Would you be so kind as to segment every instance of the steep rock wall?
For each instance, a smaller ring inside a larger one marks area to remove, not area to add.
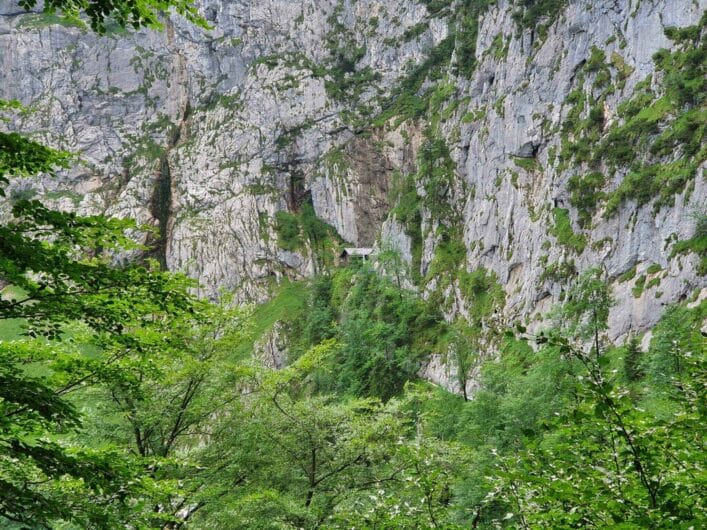
[[[631,172],[630,164],[606,162],[600,153],[581,159],[580,141],[587,135],[571,123],[585,124],[590,148],[601,151],[607,136],[626,121],[621,106],[647,87],[659,99],[666,74],[657,70],[654,54],[663,47],[673,52],[686,48],[666,35],[666,28],[698,25],[707,5],[704,0],[637,0],[558,1],[530,22],[513,2],[418,2],[411,0],[286,1],[230,2],[210,0],[200,6],[215,30],[206,33],[177,19],[166,21],[164,32],[113,33],[100,38],[79,28],[54,25],[43,14],[23,14],[12,1],[0,1],[0,98],[17,98],[31,110],[9,126],[30,132],[52,145],[80,153],[81,162],[58,178],[16,181],[15,195],[42,194],[59,207],[127,216],[162,227],[155,253],[167,266],[197,276],[209,296],[222,287],[238,291],[241,300],[265,298],[272,278],[310,276],[323,266],[312,243],[283,244],[278,211],[299,215],[309,206],[346,241],[361,246],[377,243],[397,248],[410,266],[410,273],[426,296],[438,296],[449,317],[473,313],[474,298],[460,276],[482,269],[504,288],[505,301],[492,316],[503,324],[522,320],[531,325],[559,299],[578,272],[600,263],[612,281],[618,304],[612,309],[610,336],[615,339],[644,330],[657,321],[663,306],[705,290],[698,254],[672,252],[676,241],[690,240],[705,209],[704,142],[691,160],[697,169],[660,204],[623,193],[607,215],[611,196]],[[406,178],[420,202],[417,227],[402,218],[399,191]],[[441,255],[450,241],[463,243],[463,255],[446,268]],[[594,170],[604,179],[598,187],[576,185]],[[400,102],[424,94],[415,113]],[[680,145],[658,160],[668,164],[685,149]],[[445,381],[439,364],[427,375]],[[422,70],[428,79],[411,85],[409,81]],[[587,206],[583,196],[605,194]]]

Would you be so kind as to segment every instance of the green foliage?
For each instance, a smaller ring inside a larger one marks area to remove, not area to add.
[[[436,441],[426,440],[421,442],[405,444],[395,455],[394,465],[401,470],[403,479],[393,486],[386,485],[365,498],[360,498],[346,511],[335,517],[333,527],[342,529],[355,528],[444,528],[452,530],[461,530],[470,518],[462,523],[455,523],[452,517],[453,488],[469,465],[468,452],[463,446],[441,443]]]
[[[644,274],[635,279],[634,286],[632,289],[632,293],[635,298],[640,298],[643,294],[644,290],[646,287],[646,275]]]
[[[457,24],[455,28],[455,52],[457,55],[457,65],[458,73],[465,77],[470,78],[474,71],[477,63],[476,56],[476,43],[478,38],[479,20],[480,16],[488,10],[488,6],[493,4],[495,0],[464,0],[457,6]]]
[[[476,46],[479,19],[494,2],[493,0],[463,0],[454,4],[454,10],[452,14],[452,2],[448,0],[432,0],[423,2],[431,16],[449,15],[452,19],[449,24],[450,34],[427,53],[427,58],[421,63],[412,67],[407,74],[392,91],[391,95],[381,104],[381,111],[372,124],[377,127],[383,125],[396,116],[396,126],[407,120],[417,120],[427,115],[435,115],[439,110],[439,101],[433,101],[440,89],[442,81],[449,70],[453,70],[458,74],[465,77],[471,77],[477,65]],[[453,56],[457,57],[455,66],[450,64]]]
[[[694,234],[690,239],[678,241],[672,247],[670,256],[672,258],[678,255],[693,252],[697,254],[701,259],[698,269],[698,274],[703,276],[707,275],[707,216],[703,213],[695,213],[696,223]]]
[[[61,331],[60,324],[80,320],[101,331],[120,333],[132,312],[179,311],[190,306],[190,297],[177,286],[184,281],[149,267],[133,264],[122,267],[112,265],[104,251],[130,250],[136,247],[124,232],[136,226],[130,221],[99,217],[81,217],[76,214],[49,210],[37,201],[20,201],[13,206],[14,222],[0,227],[0,276],[25,294],[19,299],[0,300],[0,312],[5,319],[27,319],[29,335],[41,334],[56,339]],[[50,245],[39,234],[51,233],[54,237]],[[84,255],[76,259],[77,248]]]
[[[699,329],[707,310],[707,305],[703,302],[697,309],[691,310],[678,306],[674,306],[667,309],[659,324],[655,326],[649,349],[642,357],[640,366],[647,379],[654,384],[660,386],[669,386],[674,379],[680,377],[685,369],[684,354],[691,352],[698,354],[699,350],[704,350],[704,338],[701,334]]]
[[[339,17],[343,4],[338,4],[328,20],[332,27],[326,38],[326,43],[330,53],[330,57],[324,66],[316,66],[311,69],[316,77],[324,77],[324,82],[327,93],[331,98],[342,101],[357,101],[365,89],[371,86],[373,82],[380,79],[380,74],[369,67],[360,69],[356,66],[364,57],[367,51],[365,45],[359,46],[350,29],[340,21]]]
[[[587,244],[586,237],[582,234],[577,234],[573,231],[568,209],[554,208],[553,211],[554,225],[551,229],[551,233],[556,237],[559,243],[572,249],[579,254],[583,252]]]
[[[301,343],[307,348],[334,337],[336,333],[334,326],[340,312],[336,308],[338,304],[343,302],[342,297],[335,301],[333,289],[334,280],[326,275],[312,280],[309,289],[309,298],[306,305],[306,315],[301,331]],[[337,283],[342,283],[342,279],[352,279],[346,274],[340,274]]]
[[[462,240],[460,234],[455,230],[446,230],[442,229],[440,235],[440,239],[436,246],[434,255],[427,272],[427,280],[435,279],[442,283],[441,287],[447,285],[456,278],[460,270],[465,264],[467,251],[466,246]]]
[[[614,300],[604,278],[603,272],[598,268],[592,268],[582,273],[574,284],[568,291],[565,302],[559,314],[560,324],[567,336],[584,340],[592,340],[595,355],[599,356],[601,352],[600,335],[608,329],[608,321],[610,308],[614,305]]]
[[[29,176],[41,173],[52,173],[58,167],[67,167],[71,156],[67,153],[48,148],[17,133],[8,133],[0,132],[0,187],[0,196],[4,196],[4,186],[9,183],[8,176],[20,177]],[[12,104],[0,99],[0,110],[4,110]]]
[[[292,252],[303,251],[308,245],[313,251],[322,264],[331,264],[334,258],[334,254],[338,244],[341,240],[334,228],[318,218],[310,201],[306,201],[301,206],[299,212],[293,213],[282,210],[276,213],[274,226],[278,239],[278,246]]]
[[[564,283],[576,276],[577,272],[576,266],[574,260],[568,260],[566,261],[556,262],[546,265],[539,279],[542,282],[546,280],[550,280],[559,283]]]
[[[371,269],[364,267],[358,272],[339,312],[340,316],[336,334],[342,344],[341,349],[333,361],[336,378],[331,384],[340,392],[363,396],[375,396],[385,400],[399,393],[407,380],[415,379],[421,361],[433,348],[443,329],[441,315],[412,293],[401,289],[389,280],[382,278]]]
[[[498,33],[494,38],[489,48],[489,50],[493,55],[496,60],[499,61],[506,59],[510,42],[510,40],[506,39],[502,33]]]
[[[615,213],[620,205],[627,200],[635,200],[638,205],[644,205],[657,198],[654,204],[655,208],[672,203],[675,194],[683,190],[688,182],[694,177],[697,167],[697,162],[679,159],[674,162],[662,164],[645,165],[631,171],[626,175],[617,189],[612,193],[608,195],[605,212],[605,216],[609,216]]]
[[[583,525],[668,528],[703,523],[699,467],[705,451],[699,440],[704,434],[704,413],[699,390],[704,383],[704,340],[699,330],[704,318],[705,303],[698,308],[672,307],[655,330],[650,352],[641,354],[634,339],[625,349],[608,349],[602,339],[601,355],[582,351],[554,332],[538,335],[536,352],[527,341],[509,332],[500,348],[500,359],[482,363],[479,386],[469,403],[440,391],[430,392],[424,403],[424,435],[461,441],[473,449],[470,469],[455,498],[462,514],[472,514],[478,527],[541,527],[562,528]],[[605,328],[611,301],[599,271],[590,271],[582,276],[557,314],[567,333],[582,340]]]
[[[454,485],[466,467],[465,449],[442,442],[429,443],[415,438],[419,395],[414,393],[401,400],[391,400],[385,406],[372,399],[343,400],[330,395],[311,393],[310,378],[337,350],[337,341],[325,341],[306,352],[288,368],[275,372],[252,366],[244,366],[244,385],[251,390],[251,396],[243,398],[215,423],[214,434],[220,442],[210,448],[211,466],[219,468],[212,481],[212,493],[220,493],[217,500],[196,513],[193,522],[198,528],[217,528],[227,526],[254,528],[348,528],[383,523],[399,527],[451,526],[451,496]],[[392,509],[396,502],[401,509]]]
[[[477,328],[468,325],[461,320],[457,320],[452,327],[447,354],[447,363],[454,369],[456,377],[456,382],[460,389],[465,401],[469,401],[469,396],[467,390],[467,385],[472,367],[480,362],[480,353],[481,349],[480,338],[480,334]]]
[[[487,364],[482,374],[482,390],[474,399],[465,416],[465,429],[462,435],[467,443],[473,444],[478,443],[499,448],[517,447],[522,441],[543,431],[543,423],[565,407],[571,397],[574,386],[573,381],[577,368],[574,364],[563,361],[556,349],[547,349],[535,354],[526,342],[507,339],[502,348],[503,356],[501,364]]]
[[[421,22],[410,27],[406,29],[402,37],[405,42],[407,42],[415,39],[424,33],[429,29],[429,23]]]
[[[575,175],[569,178],[568,185],[568,190],[570,193],[570,204],[576,208],[578,212],[578,219],[580,227],[584,228],[588,228],[597,205],[603,196],[603,192],[601,191],[605,184],[605,178],[603,174],[598,172],[593,172],[583,176]]]
[[[626,173],[617,188],[610,193],[601,193],[604,181],[595,170],[584,176],[575,176],[570,182],[573,205],[579,209],[581,225],[587,224],[600,201],[606,201],[604,216],[612,216],[624,202],[634,200],[639,206],[653,202],[654,210],[673,203],[675,195],[684,191],[707,156],[703,140],[707,121],[703,104],[705,91],[705,58],[707,54],[707,41],[702,30],[707,19],[703,18],[699,25],[687,28],[666,30],[666,34],[676,42],[675,51],[661,50],[653,57],[658,73],[654,82],[649,78],[638,84],[629,98],[619,105],[617,115],[610,124],[605,123],[604,102],[615,90],[611,80],[617,78],[620,84],[627,74],[627,65],[612,56],[612,63],[608,65],[603,51],[596,48],[577,76],[579,87],[570,93],[566,101],[571,106],[563,126],[561,157],[563,169],[571,162],[588,165],[592,169],[608,169],[609,175],[621,170]],[[589,91],[585,87],[586,81],[594,79]],[[651,84],[658,84],[657,93],[653,92]]]
[[[297,215],[286,211],[278,211],[275,216],[275,228],[278,238],[278,246],[286,250],[293,251],[299,250],[303,245],[300,230],[300,223]]]
[[[429,279],[444,273],[445,286],[452,280],[463,260],[466,252],[459,232],[453,226],[458,222],[458,216],[451,203],[452,186],[455,178],[456,166],[445,141],[434,134],[431,128],[425,130],[425,141],[421,147],[418,157],[418,172],[405,176],[397,175],[394,179],[390,195],[390,203],[394,205],[391,213],[405,226],[406,234],[411,238],[413,259],[412,268],[412,279],[417,282],[421,280],[428,283]],[[421,224],[423,209],[427,211],[432,219],[439,222],[438,232],[440,240],[435,250],[435,256],[424,279],[420,276],[423,236]]]
[[[92,30],[101,33],[106,33],[107,25],[112,22],[122,28],[130,27],[137,29],[142,27],[161,28],[162,25],[159,20],[160,15],[168,14],[171,8],[184,17],[190,22],[204,28],[209,27],[205,20],[199,15],[197,9],[190,0],[172,0],[164,2],[157,0],[48,0],[43,3],[42,10],[49,15],[54,15],[57,11],[61,12],[61,19],[76,24],[81,24],[81,17],[84,13],[88,18]],[[34,8],[37,4],[36,0],[20,0],[19,6],[27,10]]]
[[[654,274],[661,271],[662,269],[660,265],[653,263],[646,269],[647,274]]]
[[[116,265],[108,253],[135,249],[125,233],[135,223],[50,211],[36,201],[16,203],[13,222],[1,226],[4,245],[0,246],[0,276],[11,284],[0,302],[0,322],[19,323],[26,336],[42,335],[54,343],[14,336],[13,342],[0,342],[0,407],[3,419],[0,423],[0,520],[46,525],[70,523],[86,528],[111,528],[127,525],[156,528],[159,521],[177,521],[185,517],[184,500],[201,492],[203,484],[192,471],[185,479],[185,462],[174,457],[194,442],[199,430],[228,400],[226,390],[234,385],[220,386],[221,377],[229,373],[221,361],[225,352],[232,352],[234,313],[221,307],[213,311],[187,293],[194,284],[181,277],[137,264]],[[189,488],[176,487],[176,478]]]
[[[445,439],[454,439],[473,449],[472,466],[459,488],[458,509],[460,513],[473,514],[481,528],[493,527],[490,521],[509,512],[509,498],[499,500],[491,506],[484,501],[493,490],[488,478],[493,472],[500,455],[513,454],[546,431],[546,424],[572,402],[578,365],[561,357],[557,349],[545,348],[536,353],[525,340],[507,337],[500,345],[500,360],[486,362],[482,365],[478,388],[469,402],[459,399],[455,402],[440,393],[424,405],[429,422],[427,434]]]
[[[232,350],[241,342],[240,331],[243,316],[239,310],[229,309],[227,299],[223,306],[204,306],[201,318],[196,320],[190,316],[159,321],[152,329],[138,331],[142,351],[140,356],[124,356],[113,365],[114,376],[100,385],[78,390],[74,399],[85,408],[84,429],[91,434],[86,441],[94,446],[112,445],[122,447],[150,463],[142,470],[142,476],[150,479],[154,488],[149,497],[153,504],[146,509],[150,528],[170,523],[179,524],[190,518],[204,503],[211,493],[213,471],[203,465],[206,457],[201,435],[212,423],[214,417],[223,413],[239,394]],[[117,358],[119,351],[103,343],[104,352]]]
[[[433,16],[439,16],[446,13],[452,6],[452,0],[420,0],[419,4],[420,3],[426,6],[428,13]]]
[[[443,77],[443,67],[446,66],[451,57],[454,48],[454,41],[452,36],[448,36],[429,52],[427,59],[423,62],[411,68],[407,74],[392,91],[387,101],[383,102],[380,115],[376,117],[373,125],[383,125],[393,117],[398,116],[397,124],[409,119],[418,119],[425,115],[429,105],[429,95],[435,90],[433,85],[423,92],[422,88],[426,81],[437,81]]]
[[[323,253],[327,251],[333,251],[332,246],[340,241],[336,230],[318,217],[311,202],[306,202],[301,206],[300,219],[303,233],[314,250]]]
[[[412,254],[412,276],[415,281],[419,281],[422,252],[423,235],[421,226],[422,222],[421,199],[418,193],[414,174],[404,176],[398,173],[393,178],[390,195],[390,204],[394,204],[391,214],[405,226],[405,232],[411,240]]]
[[[342,100],[346,100],[350,99],[357,100],[360,96],[364,89],[373,84],[374,81],[380,80],[380,74],[374,71],[369,67],[359,70],[349,70],[349,63],[354,59],[342,59],[331,69],[327,71],[333,78],[325,81],[325,88],[329,96],[335,99]]]
[[[26,15],[22,18],[17,26],[19,28],[33,29],[42,28],[55,25],[59,25],[67,27],[76,27],[83,28],[84,26],[81,22],[65,16],[59,16],[55,14],[45,13],[34,13]]]
[[[127,233],[139,227],[132,221],[54,211],[35,200],[15,200],[9,220],[0,226],[0,278],[7,285],[0,300],[0,320],[13,335],[12,341],[0,340],[0,521],[47,527],[70,524],[84,528],[139,527],[163,516],[152,509],[164,502],[174,488],[154,473],[158,462],[114,444],[94,444],[92,438],[83,436],[84,417],[77,396],[88,388],[132,388],[136,381],[135,371],[151,371],[149,355],[156,343],[166,350],[174,346],[163,330],[179,320],[188,320],[191,328],[199,319],[201,306],[188,291],[195,284],[182,276],[162,272],[152,263],[118,263],[114,255],[143,249],[132,241]],[[12,177],[49,173],[68,164],[69,156],[15,134],[0,134],[0,192]],[[18,105],[2,101],[1,110],[18,110]]]
[[[120,368],[123,362],[140,364],[148,348],[143,336],[153,325],[195,311],[195,301],[186,290],[193,284],[180,277],[137,264],[115,265],[107,252],[134,249],[124,231],[136,225],[130,222],[51,211],[36,201],[19,201],[13,208],[14,220],[0,227],[0,276],[12,285],[12,293],[0,299],[0,321],[20,322],[25,336],[41,336],[56,341],[62,339],[68,326],[82,324],[92,335],[72,341],[85,346],[80,348],[71,344],[51,346],[42,340],[21,339],[16,342],[0,342],[0,381],[3,392],[1,401],[0,444],[4,449],[0,459],[0,518],[21,523],[46,524],[61,520],[89,528],[112,526],[151,517],[150,510],[138,501],[150,491],[165,491],[154,485],[154,477],[142,476],[150,463],[134,457],[114,446],[95,447],[77,438],[83,417],[68,395],[84,387],[108,383],[129,385],[133,377]]]
[[[528,28],[533,29],[541,23],[545,29],[552,24],[561,13],[568,0],[518,0],[515,4],[519,6],[518,10],[514,12],[513,17],[520,28]]]
[[[637,268],[634,266],[629,269],[617,277],[617,282],[621,283],[632,280],[635,277]]]
[[[641,358],[643,353],[640,349],[640,346],[637,337],[632,337],[628,342],[626,346],[623,361],[623,370],[626,381],[631,382],[639,380],[643,376],[643,372],[641,369]]]
[[[254,342],[277,322],[281,324],[290,346],[289,362],[297,360],[312,347],[330,339],[336,340],[338,346],[313,376],[318,390],[362,397],[375,397],[386,400],[399,394],[406,382],[417,377],[421,362],[438,347],[437,342],[444,334],[445,326],[439,312],[412,292],[405,290],[388,262],[391,279],[382,277],[366,263],[356,263],[329,276],[319,276],[307,286],[301,283],[285,285],[272,300],[256,308],[253,317],[254,323],[244,336],[236,351],[240,358],[253,346]]]
[[[538,170],[538,163],[536,159],[532,158],[514,157],[514,162],[517,166],[522,168],[526,171],[530,172]]]
[[[439,290],[455,284],[465,299],[469,320],[445,324],[437,292],[427,301],[404,287],[402,263],[392,255],[380,257],[380,271],[362,262],[303,283],[281,283],[270,300],[245,316],[238,310],[197,301],[188,293],[194,282],[163,272],[151,263],[116,263],[115,254],[147,250],[130,242],[134,222],[56,212],[29,198],[15,197],[11,220],[0,227],[0,279],[9,282],[0,301],[0,519],[2,526],[69,528],[444,528],[553,527],[698,528],[704,526],[705,350],[701,330],[707,305],[670,307],[654,331],[649,350],[641,354],[634,339],[623,349],[612,349],[605,334],[613,301],[601,271],[590,268],[567,292],[553,331],[538,336],[535,344],[513,332],[496,329],[494,314],[504,303],[504,291],[493,271],[466,271],[466,247],[450,200],[455,170],[448,146],[430,129],[421,150],[418,173],[397,178],[392,192],[395,215],[411,236],[419,281],[422,240],[422,209],[430,213],[438,244],[425,281],[436,280]],[[697,77],[666,75],[667,102],[631,100],[622,112],[656,142],[645,147],[661,157],[674,147],[696,160],[701,156],[686,131],[701,127],[699,115],[677,117],[672,133],[659,130],[680,104],[688,108],[701,96]],[[453,37],[442,43],[399,98],[415,116],[438,113],[453,90],[441,83],[420,96],[425,80],[437,80],[455,48],[462,68],[473,68],[477,18],[487,2],[460,2]],[[280,246],[291,251],[308,247],[324,256],[336,246],[336,236],[305,200],[296,213],[280,212],[274,220]],[[69,158],[18,136],[0,136],[0,187],[11,177],[49,172]],[[592,141],[602,138],[603,118],[599,105],[570,112],[569,136],[580,121],[589,131],[565,142],[571,159],[592,164]],[[584,228],[603,197],[604,175],[590,172],[570,179],[570,196]],[[463,398],[415,380],[429,353],[445,353],[456,371]],[[290,346],[288,365],[276,372],[249,358],[256,342],[277,325]],[[563,2],[524,2],[517,18],[522,27],[549,25]],[[573,232],[568,211],[557,208],[552,229],[559,242],[581,253],[587,238]],[[607,96],[611,77],[604,53],[595,49],[583,72],[593,80],[592,89]],[[356,79],[361,49],[339,49],[337,83]],[[699,218],[693,238],[675,243],[672,253],[704,252],[705,223]],[[640,142],[628,134],[606,157],[621,165]],[[666,31],[686,55],[701,32],[686,28]],[[576,271],[573,260],[548,266],[544,278],[568,278]],[[666,70],[700,58],[660,54],[655,60]],[[625,185],[619,202],[643,190],[647,173]],[[674,163],[671,182],[658,179],[670,195],[686,177]],[[431,15],[452,10],[449,0],[426,0]],[[468,373],[478,368],[480,375],[472,396],[466,394]],[[117,20],[150,23],[139,10]],[[660,279],[640,277],[634,287],[642,289]],[[341,92],[351,96],[361,84],[356,81]],[[577,108],[590,100],[584,93],[576,93]],[[635,267],[620,277],[625,281],[635,278]]]
[[[459,286],[469,305],[469,311],[472,322],[479,325],[485,319],[489,317],[497,310],[503,306],[505,299],[505,293],[498,281],[498,277],[493,271],[489,271],[482,267],[471,272],[463,271],[459,275]]]
[[[250,326],[243,332],[239,341],[234,350],[233,354],[235,359],[243,359],[252,353],[254,343],[258,340],[278,322],[288,324],[296,321],[302,316],[307,300],[308,291],[306,285],[302,282],[295,282],[283,281],[277,288],[268,301],[254,308],[250,318]]]
[[[607,356],[596,360],[562,339],[549,339],[567,357],[576,359],[583,367],[575,399],[550,426],[549,433],[525,449],[498,461],[492,492],[485,501],[492,508],[494,502],[508,502],[509,511],[506,517],[513,526],[562,528],[590,525],[641,528],[699,527],[705,525],[701,470],[704,453],[704,408],[702,404],[702,388],[705,383],[705,351],[699,344],[678,342],[670,353],[672,368],[664,383],[670,389],[662,406],[670,408],[669,414],[658,414],[637,404],[629,391],[611,369]],[[668,314],[665,326],[672,326],[673,316]],[[704,309],[698,309],[696,319],[704,318]],[[684,338],[685,330],[676,333]],[[676,361],[682,368],[676,372]],[[644,388],[643,392],[657,390]]]
[[[434,135],[431,130],[426,130],[425,141],[421,147],[418,159],[418,172],[417,177],[422,183],[425,194],[423,198],[423,203],[434,219],[447,220],[453,214],[450,203],[451,195],[451,188],[455,174],[456,166],[451,158],[449,149],[444,139]]]

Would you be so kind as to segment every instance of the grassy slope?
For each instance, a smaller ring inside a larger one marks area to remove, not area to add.
[[[301,316],[308,296],[308,288],[304,282],[292,282],[286,281],[279,286],[276,295],[269,301],[256,307],[251,318],[252,326],[234,352],[237,358],[243,358],[252,354],[254,344],[259,339],[279,321],[292,322]]]
[[[21,337],[22,327],[22,319],[0,319],[0,341],[5,340],[5,341],[17,339]],[[12,286],[8,286],[0,291],[0,296],[5,299],[14,298],[18,298],[21,294],[21,292]]]

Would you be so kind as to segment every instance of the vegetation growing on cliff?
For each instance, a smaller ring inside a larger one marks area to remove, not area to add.
[[[127,220],[54,211],[29,195],[15,194],[8,219],[0,227],[0,528],[280,529],[353,528],[701,528],[707,526],[704,491],[706,351],[703,330],[707,301],[694,298],[668,307],[648,340],[613,344],[607,335],[613,294],[602,269],[590,269],[578,276],[574,260],[549,265],[543,279],[562,279],[567,289],[563,302],[546,315],[546,330],[532,334],[521,325],[496,318],[505,301],[504,287],[491,269],[469,270],[460,214],[452,201],[456,170],[449,147],[437,133],[443,101],[454,92],[451,83],[439,83],[421,107],[418,93],[406,100],[430,118],[414,173],[398,176],[393,189],[394,214],[412,240],[412,272],[398,254],[385,248],[373,262],[354,260],[347,267],[335,267],[336,231],[317,217],[310,199],[298,195],[292,212],[279,211],[272,222],[280,249],[314,254],[321,268],[310,280],[273,282],[269,300],[252,308],[237,307],[225,292],[219,302],[195,299],[193,280],[161,270],[130,237],[151,229]],[[700,113],[692,115],[704,85],[687,64],[705,58],[686,45],[700,37],[701,28],[667,31],[684,46],[675,54],[660,54],[668,100],[629,100],[620,130],[628,140],[606,155],[619,166],[638,147],[658,156],[702,156],[687,129],[703,133]],[[0,196],[12,178],[48,173],[67,165],[69,156],[14,133],[0,132]],[[563,159],[590,166],[597,160],[592,142],[604,142],[601,111],[583,108],[590,100],[583,88],[572,94]],[[605,193],[605,174],[597,171],[570,178],[570,203],[578,209],[581,227],[589,226],[601,200],[624,202],[626,189],[644,203],[661,194],[630,177],[625,188]],[[453,49],[472,68],[478,15],[488,2],[428,0],[430,13],[460,6]],[[151,2],[99,3],[94,26],[101,30],[106,13],[122,24],[150,24],[165,5]],[[363,50],[339,47],[333,78],[345,85],[328,88],[335,97],[355,95],[360,87],[352,74]],[[550,25],[564,1],[516,1],[519,28]],[[560,244],[582,254],[587,238],[573,230],[568,209],[554,208],[550,231]],[[594,49],[583,73],[595,92],[607,95],[614,73],[601,50]],[[699,253],[705,270],[706,216],[698,214],[695,232],[686,239],[671,238],[673,255]],[[635,266],[617,279],[633,282],[634,296],[657,284],[664,271],[654,263],[636,278]],[[421,379],[421,371],[443,358],[458,392],[450,392]],[[423,239],[435,239],[435,252],[423,270]],[[452,323],[444,315],[458,299],[465,303]],[[19,110],[19,104],[0,101],[0,111]]]
[[[626,201],[634,201],[640,206],[652,202],[655,211],[672,204],[676,194],[683,192],[693,179],[707,156],[704,141],[706,117],[704,107],[707,38],[704,30],[707,19],[706,14],[698,25],[680,29],[666,28],[666,35],[678,45],[676,51],[661,50],[653,56],[657,73],[635,86],[632,96],[619,105],[616,116],[608,116],[603,106],[607,97],[616,91],[616,83],[621,83],[626,74],[619,61],[607,62],[605,52],[596,47],[578,75],[577,87],[566,100],[571,107],[563,126],[564,135],[560,157],[562,169],[571,162],[592,169],[591,173],[574,177],[570,183],[573,203],[579,210],[581,223],[586,224],[599,204],[604,203],[604,216],[612,216]],[[602,191],[607,175],[623,175],[617,187],[607,192]]]
[[[333,264],[341,239],[334,228],[316,216],[311,200],[307,200],[300,207],[299,211],[295,213],[283,210],[277,212],[274,221],[274,229],[277,235],[278,246],[283,249],[292,252],[308,250],[312,252],[318,265],[329,266]]]
[[[41,7],[44,15],[53,16],[57,11],[61,14],[58,19],[65,23],[69,23],[85,27],[84,16],[88,18],[91,29],[99,33],[105,33],[112,24],[116,25],[121,28],[131,27],[137,29],[142,27],[161,28],[160,16],[168,13],[171,8],[191,22],[204,28],[208,28],[206,21],[198,12],[196,7],[191,0],[169,0],[165,1],[147,0],[47,0]],[[27,10],[33,9],[37,4],[37,0],[19,0],[19,6]]]

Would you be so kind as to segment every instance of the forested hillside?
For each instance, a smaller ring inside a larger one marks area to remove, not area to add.
[[[690,0],[567,1],[563,0],[411,0],[251,1],[33,0],[0,3],[0,160],[0,529],[237,529],[702,528],[707,526],[707,447],[707,223],[704,134],[707,121],[707,4]]]

